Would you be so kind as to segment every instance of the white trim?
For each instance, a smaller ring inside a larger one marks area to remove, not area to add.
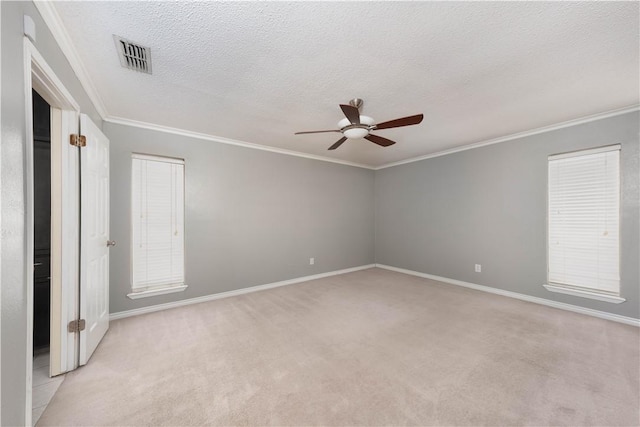
[[[285,149],[242,141],[222,137],[208,134],[202,133],[145,122],[117,117],[109,116],[103,119],[105,122],[167,133],[226,144],[276,153],[298,157],[340,164],[372,170],[376,168],[373,166],[316,155]]]
[[[79,116],[79,110],[62,110],[62,170],[62,188],[66,190],[62,194],[62,250],[65,255],[62,259],[62,281],[64,285],[61,296],[62,304],[61,303],[60,332],[67,337],[67,344],[62,352],[59,373],[70,371],[78,367],[78,334],[72,334],[66,333],[69,320],[79,319],[79,297],[80,239],[80,210],[79,201],[80,189],[79,162],[80,156],[79,149],[66,143],[68,135],[78,132]]]
[[[459,286],[512,298],[534,303],[560,309],[613,321],[633,326],[640,327],[640,319],[615,314],[554,301],[491,287],[429,274],[401,268],[394,267],[382,264],[376,264],[376,267],[397,272]]]
[[[181,285],[168,287],[156,289],[134,292],[127,294],[127,297],[131,299],[137,299],[167,294],[181,292],[187,289],[188,285]]]
[[[136,159],[143,160],[161,162],[181,165],[185,165],[184,159],[180,158],[171,157],[155,155],[144,154],[138,153],[132,153],[131,155],[132,159]]]
[[[375,170],[379,170],[387,168],[411,163],[473,149],[527,137],[560,129],[625,114],[640,110],[640,103],[626,107],[608,111],[551,125],[517,133],[489,140],[482,141],[434,153],[408,159],[382,165],[374,168]]]
[[[328,277],[372,268],[376,266],[375,263],[361,266],[312,275],[261,285],[224,292],[193,298],[135,309],[110,314],[111,321],[128,317],[140,315],[158,311],[220,299],[280,287]]]
[[[33,61],[31,44],[25,36],[23,45],[24,59],[24,67],[25,127],[25,235],[25,262],[24,269],[26,288],[26,326],[27,332],[26,349],[26,385],[25,410],[25,425],[32,425],[33,367],[33,325],[34,305],[33,276],[34,254],[34,161],[33,142],[32,83],[32,61]]]
[[[33,1],[36,8],[65,56],[69,62],[79,81],[102,119],[108,116],[107,110],[102,100],[82,62],[60,17],[51,1]]]
[[[585,149],[555,154],[548,156],[548,160],[551,161],[563,159],[568,158],[578,157],[612,151],[621,151],[621,144],[615,144],[589,149]]]
[[[552,292],[559,293],[587,298],[612,303],[619,304],[627,300],[618,296],[609,295],[597,292],[571,288],[559,285],[549,284],[543,284],[543,287]]]
[[[1,296],[2,292],[0,292],[0,367],[2,366],[1,359],[1,345],[2,341],[1,336],[2,300]],[[2,33],[1,29],[2,25],[2,8],[0,5],[0,48],[2,45]],[[2,187],[1,169],[2,171],[2,151],[0,147],[0,190]],[[0,101],[2,98],[2,68],[0,65]],[[2,246],[0,243],[0,279],[2,276]],[[1,114],[2,109],[0,105],[0,140],[2,137],[2,112]],[[2,225],[2,197],[0,197],[0,225]],[[0,386],[0,402],[2,402],[2,392]],[[1,404],[0,407],[0,420],[2,419],[1,414]]]
[[[60,135],[52,137],[52,144],[56,141],[61,143],[60,169],[62,182],[61,187],[67,190],[61,196],[61,210],[62,242],[57,242],[61,252],[69,256],[57,258],[61,264],[61,277],[59,283],[52,279],[52,286],[66,284],[60,290],[59,325],[52,325],[52,329],[57,327],[59,333],[52,333],[50,337],[60,339],[60,343],[52,343],[51,350],[59,349],[60,355],[51,358],[51,362],[59,362],[58,366],[50,363],[51,373],[58,374],[77,368],[76,351],[76,335],[66,333],[67,325],[70,320],[77,318],[78,310],[77,302],[78,284],[77,280],[78,262],[78,215],[79,181],[77,169],[79,156],[77,150],[64,143],[67,135],[77,132],[78,124],[79,105],[29,39],[24,37],[25,63],[29,64],[25,69],[25,96],[27,96],[25,108],[26,125],[25,134],[27,141],[32,141],[32,119],[31,90],[34,89],[53,107],[61,110]],[[27,185],[32,191],[33,183],[33,145],[27,143],[26,162],[32,170],[27,171]],[[31,237],[26,236],[31,245],[27,250],[33,258],[33,220],[27,224]],[[27,267],[27,280],[33,280],[33,267]],[[26,202],[33,210],[33,198],[27,198]],[[33,309],[33,301],[27,300],[29,309]],[[30,262],[26,265],[33,265],[32,257]],[[52,241],[52,249],[57,244]],[[52,258],[52,262],[56,261],[56,256]]]
[[[547,126],[488,140],[478,142],[451,149],[377,166],[347,161],[321,156],[247,142],[201,133],[144,122],[111,116],[105,117],[103,121],[117,124],[151,130],[233,145],[299,157],[347,165],[372,170],[381,170],[387,168],[415,162],[500,143],[548,132],[568,127],[591,122],[640,110],[640,104],[592,115]]]
[[[50,253],[50,343],[49,372],[50,376],[62,374],[61,366],[66,357],[66,349],[60,349],[59,344],[62,338],[69,335],[62,319],[66,319],[63,307],[67,307],[62,297],[63,283],[63,207],[64,201],[62,197],[63,193],[64,151],[69,144],[63,144],[62,138],[63,132],[63,111],[51,105],[50,110],[50,224],[51,228]]]
[[[24,49],[28,56],[25,60],[38,65],[34,68],[30,66],[29,75],[29,80],[32,80],[32,74],[36,77],[29,85],[29,92],[32,88],[37,90],[40,94],[50,105],[54,105],[63,109],[71,109],[77,111],[81,110],[79,105],[39,52],[33,43],[25,36],[24,39]]]

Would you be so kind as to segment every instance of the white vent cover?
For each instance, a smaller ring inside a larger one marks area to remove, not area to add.
[[[116,35],[113,35],[121,65],[126,68],[133,70],[150,74],[152,73],[151,64],[151,49]]]

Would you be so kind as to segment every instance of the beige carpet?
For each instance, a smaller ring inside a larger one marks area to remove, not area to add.
[[[364,425],[371,426],[394,425],[639,425],[640,340],[638,328],[379,269],[372,269],[116,321],[88,365],[69,374],[37,425]]]

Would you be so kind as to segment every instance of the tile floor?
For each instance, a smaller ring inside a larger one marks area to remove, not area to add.
[[[33,362],[33,371],[32,420],[34,427],[49,403],[64,379],[64,375],[57,376],[52,378],[49,377],[49,351],[35,354]]]

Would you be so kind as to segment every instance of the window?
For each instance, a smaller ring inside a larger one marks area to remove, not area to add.
[[[127,296],[137,298],[184,290],[186,287],[184,277],[184,161],[180,159],[134,154],[132,154],[132,293]]]
[[[587,297],[616,303],[624,301],[620,296],[620,250],[619,246],[620,176],[620,145],[549,156],[548,173],[548,284],[544,286],[552,291]]]

